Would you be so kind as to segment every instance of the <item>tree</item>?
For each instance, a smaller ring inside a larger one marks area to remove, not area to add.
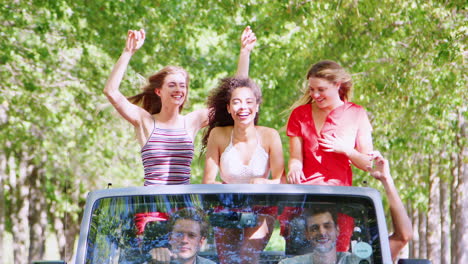
[[[431,229],[451,223],[451,263],[464,263],[468,255],[463,249],[467,247],[466,184],[466,52],[466,14],[464,1],[381,1],[377,4],[371,1],[232,1],[76,1],[62,0],[52,1],[31,0],[2,3],[0,66],[0,94],[0,239],[5,230],[14,236],[15,263],[25,263],[30,259],[43,257],[44,232],[55,229],[59,237],[62,257],[69,259],[80,219],[85,195],[88,190],[105,188],[109,181],[115,186],[142,185],[142,168],[137,146],[129,125],[116,116],[114,110],[107,106],[101,91],[112,66],[122,50],[126,31],[131,28],[146,28],[148,40],[133,58],[121,89],[125,95],[134,95],[141,84],[139,76],[148,76],[164,65],[173,64],[184,66],[191,74],[190,105],[187,111],[204,106],[205,99],[219,78],[234,74],[239,43],[239,36],[245,26],[250,24],[257,36],[258,42],[252,55],[250,76],[263,88],[264,103],[261,107],[260,124],[282,130],[288,118],[288,107],[301,93],[308,67],[318,60],[331,59],[340,63],[352,73],[355,86],[353,101],[364,106],[369,112],[374,129],[374,146],[390,159],[396,183],[404,200],[412,205],[422,235],[426,233],[426,219]],[[437,200],[432,200],[450,182],[450,216],[439,212]],[[427,242],[429,255],[437,257],[439,233],[419,237],[422,246]],[[200,183],[203,169],[203,155],[193,162],[193,182]],[[359,185],[370,178],[366,172],[356,171],[354,182]],[[287,137],[282,131],[286,159],[288,155]]]

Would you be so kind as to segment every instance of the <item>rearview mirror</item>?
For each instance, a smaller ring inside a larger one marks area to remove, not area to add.
[[[212,226],[226,228],[240,228],[253,227],[257,225],[257,215],[253,213],[229,212],[214,212],[209,215],[209,220]]]

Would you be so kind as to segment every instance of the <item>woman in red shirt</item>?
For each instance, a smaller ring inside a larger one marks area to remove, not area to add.
[[[295,103],[287,125],[287,134],[290,138],[290,150],[289,171],[287,177],[288,182],[294,184],[329,185],[352,186],[352,174],[351,163],[364,171],[371,163],[370,159],[368,154],[373,150],[372,138],[371,134],[372,128],[365,110],[360,106],[349,101],[352,85],[351,76],[336,62],[325,60],[314,64],[307,73],[308,88],[306,89],[302,98]],[[354,226],[354,220],[349,216],[339,213],[338,222],[341,231],[337,243],[337,251],[347,251]],[[290,221],[302,212],[301,208],[285,208],[279,217],[282,229],[282,234],[288,242]]]
[[[291,113],[287,127],[287,134],[290,138],[290,154],[288,179],[289,183],[304,184],[352,186],[352,176],[351,163],[363,170],[371,163],[367,154],[373,150],[371,133],[372,129],[366,112],[362,107],[348,101],[352,86],[351,77],[340,65],[332,61],[320,61],[311,67],[307,75],[308,87],[303,96],[295,105],[299,105]]]

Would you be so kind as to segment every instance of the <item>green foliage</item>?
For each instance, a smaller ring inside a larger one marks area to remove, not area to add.
[[[354,75],[354,102],[362,105],[368,110],[374,130],[374,144],[391,162],[396,182],[405,199],[411,199],[417,208],[427,204],[429,158],[443,169],[440,176],[450,180],[451,154],[461,152],[454,139],[459,135],[458,114],[466,116],[467,87],[466,62],[466,1],[350,1],[265,1],[259,0],[239,1],[108,1],[30,0],[2,3],[0,66],[0,105],[6,116],[0,118],[1,153],[20,157],[23,152],[32,157],[31,164],[43,168],[49,203],[64,204],[55,214],[80,212],[76,199],[71,199],[70,188],[82,198],[88,190],[103,188],[111,181],[116,186],[142,185],[142,169],[138,145],[134,139],[132,128],[118,117],[103,95],[102,90],[106,79],[123,48],[127,30],[143,28],[148,32],[146,42],[133,58],[121,89],[128,96],[138,93],[141,84],[139,76],[148,76],[165,65],[173,64],[185,67],[191,74],[190,105],[186,112],[202,107],[210,89],[215,87],[218,79],[235,73],[241,32],[249,24],[257,35],[258,42],[252,54],[250,75],[262,86],[264,97],[259,124],[280,129],[286,125],[288,115],[283,113],[300,96],[308,66],[322,59],[337,60]],[[203,156],[193,162],[194,183],[200,183],[203,170]],[[354,182],[359,186],[364,179],[372,186],[380,188],[365,172],[356,170]],[[289,154],[285,130],[281,131],[286,159]]]

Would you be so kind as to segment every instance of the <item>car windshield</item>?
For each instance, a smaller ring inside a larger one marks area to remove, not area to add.
[[[337,254],[351,255],[359,261],[355,263],[382,263],[375,208],[372,200],[367,197],[301,193],[198,193],[194,194],[158,194],[124,195],[100,198],[95,201],[92,207],[86,244],[85,263],[151,263],[152,258],[150,251],[156,248],[171,248],[170,237],[171,232],[170,221],[175,213],[185,209],[202,210],[205,214],[208,225],[206,237],[197,255],[219,263],[215,233],[222,229],[234,232],[257,225],[265,216],[274,222],[274,229],[266,247],[260,255],[259,263],[277,263],[283,259],[313,254],[314,248],[313,240],[319,240],[312,234],[319,233],[320,225],[313,222],[314,214],[326,211],[336,224],[339,234],[335,242]],[[322,235],[322,239],[328,235]]]

